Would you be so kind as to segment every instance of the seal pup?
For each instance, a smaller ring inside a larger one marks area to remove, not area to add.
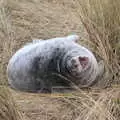
[[[94,83],[99,72],[99,67],[95,57],[91,51],[77,43],[78,39],[79,41],[79,36],[75,35],[68,35],[70,36],[63,37],[59,37],[46,40],[34,40],[33,42],[26,45],[15,53],[10,60],[7,67],[8,81],[11,87],[19,90],[31,92],[51,92],[52,88],[52,87],[61,86],[70,86],[73,84],[77,85],[78,87],[91,86],[93,82]]]

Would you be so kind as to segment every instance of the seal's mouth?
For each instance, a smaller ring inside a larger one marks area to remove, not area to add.
[[[79,56],[79,60],[81,65],[83,69],[87,66],[89,61],[88,57],[83,57]]]

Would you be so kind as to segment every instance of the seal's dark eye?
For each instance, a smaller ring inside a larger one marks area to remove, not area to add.
[[[79,65],[74,65],[75,68],[79,67],[77,66]]]

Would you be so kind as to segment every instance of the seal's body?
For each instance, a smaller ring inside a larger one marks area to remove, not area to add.
[[[80,38],[76,35],[72,35],[67,37],[59,38],[55,38],[48,40],[36,40],[36,41],[25,46],[16,52],[10,60],[7,68],[8,78],[9,83],[13,88],[26,91],[30,91],[35,92],[39,91],[42,92],[45,90],[51,91],[51,88],[55,86],[70,86],[72,82],[80,87],[85,86],[89,86],[95,81],[96,77],[98,74],[98,65],[96,60],[92,52],[86,48],[76,43],[76,41]]]

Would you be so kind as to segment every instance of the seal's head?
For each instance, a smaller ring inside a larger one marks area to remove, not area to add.
[[[83,71],[87,68],[89,60],[88,57],[82,56],[75,56],[77,57],[72,57],[68,62],[68,66],[69,72],[70,72],[72,76],[76,77],[80,77],[82,71]]]

